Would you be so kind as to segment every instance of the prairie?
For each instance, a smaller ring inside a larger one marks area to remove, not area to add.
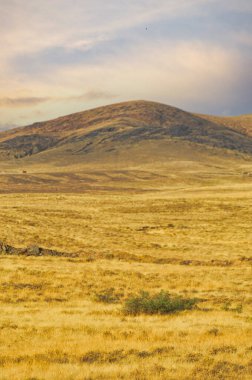
[[[111,105],[0,133],[0,308],[0,380],[101,380],[105,379],[156,380],[223,380],[234,379],[247,380],[252,378],[252,215],[251,115],[228,118],[192,114],[167,105],[143,101],[134,101]],[[166,312],[171,299],[175,310],[162,315],[159,306],[134,308],[140,313],[125,313],[143,290],[148,293],[147,300],[160,300],[160,294],[166,297]],[[178,311],[175,306],[178,300],[191,306]],[[146,310],[156,311],[147,315]]]
[[[99,190],[83,193],[26,193],[0,194],[0,236],[2,241],[16,247],[38,246],[76,254],[76,257],[33,256],[0,254],[1,275],[0,280],[0,379],[24,380],[85,379],[95,380],[102,379],[178,379],[185,380],[236,379],[247,380],[252,378],[252,223],[251,180],[219,182],[168,187],[152,188],[127,191],[115,188],[112,192]],[[185,297],[197,297],[199,301],[194,309],[168,315],[125,315],[122,309],[126,298],[137,293],[141,290],[149,291],[152,295],[161,290]],[[96,296],[105,292],[116,294],[117,302],[99,303]]]

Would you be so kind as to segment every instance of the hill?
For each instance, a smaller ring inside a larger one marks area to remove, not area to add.
[[[228,125],[217,118],[196,115],[164,104],[145,101],[130,101],[106,106],[65,116],[0,133],[0,171],[2,175],[0,179],[2,189],[18,188],[21,190],[29,185],[32,189],[42,190],[46,183],[47,188],[79,191],[84,188],[92,188],[98,182],[114,188],[116,183],[124,181],[131,189],[135,180],[153,180],[153,186],[157,185],[157,180],[172,183],[175,179],[185,181],[201,176],[208,180],[218,172],[218,176],[223,175],[223,167],[226,175],[231,172],[244,170],[244,166],[251,162],[252,154],[252,136],[244,130],[242,122]]]
[[[91,153],[116,151],[120,154],[119,147],[138,145],[145,141],[181,140],[218,148],[224,148],[250,154],[252,153],[252,139],[248,132],[247,136],[241,122],[238,124],[233,122],[229,125],[227,119],[210,117],[200,117],[173,107],[157,103],[144,101],[133,101],[98,108],[62,117],[45,122],[36,123],[26,127],[0,133],[0,151],[3,155],[18,158],[39,154],[41,152],[54,149],[55,154],[58,148],[61,152],[65,149],[65,153],[89,155]]]
[[[252,114],[243,115],[235,116],[230,116],[226,117],[220,116],[205,115],[201,114],[196,114],[196,116],[198,116],[202,118],[227,127],[234,129],[247,135],[251,137],[252,135]]]

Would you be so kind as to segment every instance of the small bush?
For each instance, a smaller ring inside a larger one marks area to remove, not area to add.
[[[135,315],[143,313],[144,314],[168,314],[173,313],[179,311],[188,310],[192,309],[197,302],[197,299],[182,298],[178,296],[172,296],[167,292],[162,291],[152,296],[148,292],[143,291],[142,290],[138,296],[133,296],[129,298],[125,301],[124,310],[123,308],[125,314]]]
[[[115,303],[119,302],[120,298],[120,295],[115,293],[115,292],[114,288],[109,288],[104,290],[103,290],[100,292],[96,292],[94,295],[94,299],[96,302],[109,303]]]
[[[238,304],[236,307],[232,308],[231,306],[231,302],[228,302],[224,304],[222,308],[225,311],[233,311],[238,313],[242,313],[243,311],[243,306],[242,304]]]

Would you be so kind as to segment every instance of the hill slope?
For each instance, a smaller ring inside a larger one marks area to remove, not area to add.
[[[121,187],[129,189],[149,189],[178,184],[204,183],[208,184],[217,180],[226,181],[233,177],[243,181],[244,172],[247,179],[250,179],[252,156],[252,137],[241,131],[210,120],[167,105],[144,101],[133,101],[106,106],[11,130],[0,133],[0,192],[47,191],[85,191],[91,189],[117,189]]]
[[[198,116],[202,118],[227,127],[234,129],[247,135],[251,137],[252,137],[252,114],[243,115],[235,116],[230,116],[226,117],[220,116],[205,115],[201,114],[196,114],[196,116]]]
[[[62,117],[45,122],[37,123],[26,127],[0,133],[0,151],[2,156],[20,158],[37,155],[41,152],[46,152],[52,154],[77,155],[88,156],[92,154],[104,157],[105,153],[114,152],[118,157],[125,147],[131,148],[137,145],[140,150],[145,141],[156,143],[157,149],[160,142],[183,141],[199,144],[210,147],[233,150],[244,153],[252,154],[252,137],[245,134],[241,131],[235,130],[220,124],[178,109],[173,107],[157,103],[142,101],[133,101],[98,108]],[[155,156],[155,151],[150,152]]]

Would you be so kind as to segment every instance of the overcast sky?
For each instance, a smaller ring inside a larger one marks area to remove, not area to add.
[[[6,126],[21,125],[124,100],[139,99],[158,101],[191,111],[224,115],[252,113],[252,0],[67,0],[0,0],[0,129]]]

